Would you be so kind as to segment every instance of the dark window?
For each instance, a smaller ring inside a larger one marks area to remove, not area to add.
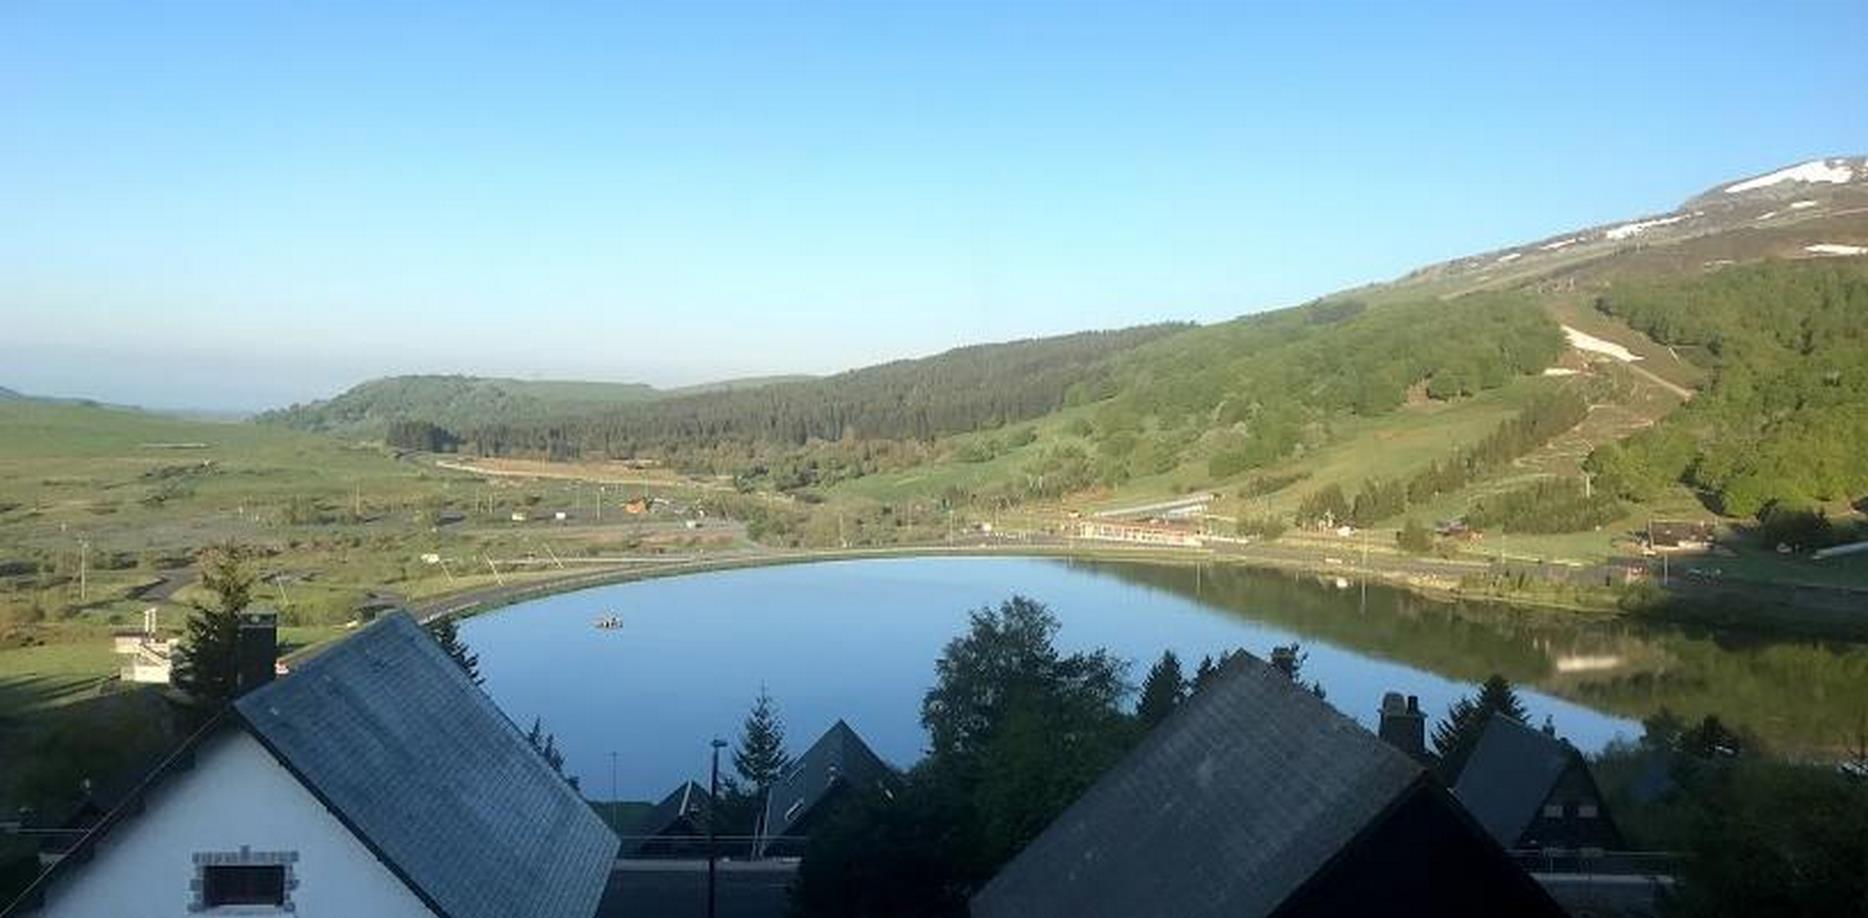
[[[286,900],[285,865],[210,865],[203,868],[203,904],[208,907],[231,905],[269,905],[282,906]]]

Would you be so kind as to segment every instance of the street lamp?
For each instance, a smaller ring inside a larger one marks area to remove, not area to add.
[[[716,871],[717,857],[716,834],[716,816],[718,799],[719,753],[728,744],[722,739],[716,738],[711,741],[712,757],[709,805],[707,819],[707,843],[708,857],[707,914],[708,918],[715,918],[716,908]]]

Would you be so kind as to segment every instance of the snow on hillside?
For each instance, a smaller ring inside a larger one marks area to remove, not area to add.
[[[1764,188],[1788,181],[1840,184],[1849,183],[1854,177],[1854,171],[1845,161],[1832,165],[1826,160],[1813,160],[1728,186],[1722,190],[1728,194],[1745,192]]]
[[[1687,219],[1687,215],[1676,215],[1669,217],[1652,219],[1624,224],[1608,229],[1605,233],[1605,238],[1612,240],[1619,240],[1626,239],[1651,229],[1672,224]]]
[[[1815,254],[1845,256],[1868,254],[1868,246],[1831,243],[1821,243],[1804,246],[1805,251]]]
[[[1800,210],[1816,206],[1818,202],[1813,200],[1798,200],[1788,204],[1789,209],[1796,210]]]
[[[1565,324],[1562,328],[1572,347],[1584,351],[1603,354],[1621,362],[1633,362],[1643,359],[1619,344],[1595,337]]]

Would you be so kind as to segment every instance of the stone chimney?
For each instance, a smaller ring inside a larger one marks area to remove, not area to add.
[[[1382,739],[1415,759],[1424,763],[1428,760],[1425,746],[1425,717],[1418,704],[1418,696],[1403,696],[1397,692],[1387,692],[1383,697],[1379,713],[1379,735]]]
[[[274,678],[277,654],[277,613],[269,611],[250,610],[241,613],[237,646],[236,695],[242,695],[269,682]]]

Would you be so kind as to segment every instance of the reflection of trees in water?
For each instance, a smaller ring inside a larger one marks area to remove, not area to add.
[[[1494,673],[1620,716],[1645,717],[1664,707],[1693,718],[1713,713],[1754,733],[1780,752],[1818,752],[1839,750],[1868,709],[1868,646],[1749,640],[1736,642],[1668,627],[1487,602],[1444,602],[1390,587],[1372,585],[1341,590],[1320,583],[1316,576],[1225,565],[1201,566],[1127,562],[1079,562],[1074,566],[1158,589],[1366,655],[1396,661],[1460,681],[1477,682]]]

